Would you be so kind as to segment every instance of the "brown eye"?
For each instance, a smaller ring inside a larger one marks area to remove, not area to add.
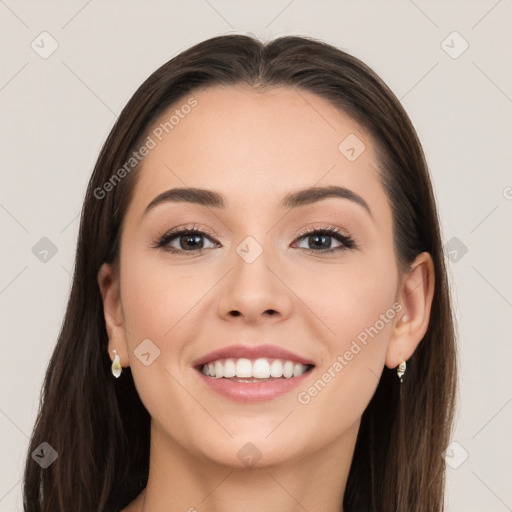
[[[171,253],[188,253],[199,252],[206,249],[212,248],[218,245],[216,242],[213,242],[211,237],[207,233],[195,228],[182,228],[184,229],[174,230],[163,235],[153,247],[160,248]],[[205,239],[209,240],[212,245],[211,247],[206,247],[204,241]]]
[[[308,247],[298,247],[304,250],[322,253],[323,252],[339,252],[356,247],[355,245],[354,239],[336,228],[328,226],[330,227],[318,228],[312,231],[302,232],[300,237],[296,240],[304,240]],[[332,241],[333,237],[340,245],[332,248]]]

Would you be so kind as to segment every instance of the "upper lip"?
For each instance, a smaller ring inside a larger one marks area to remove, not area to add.
[[[270,344],[250,345],[239,344],[237,345],[230,345],[213,351],[193,361],[191,366],[197,367],[213,361],[230,358],[246,358],[250,359],[267,358],[279,358],[308,365],[315,365],[312,361],[279,346]]]

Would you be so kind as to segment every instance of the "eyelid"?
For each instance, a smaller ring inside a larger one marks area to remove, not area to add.
[[[156,235],[156,240],[160,240],[163,237],[168,236],[182,232],[189,232],[187,231],[196,232],[200,232],[205,234],[209,237],[216,241],[216,237],[214,233],[210,230],[201,224],[194,223],[190,224],[179,225],[169,230],[165,230]]]
[[[335,226],[325,224],[315,225],[311,225],[301,228],[295,232],[294,240],[301,237],[305,236],[313,232],[320,231],[324,231],[336,233],[342,235],[348,239],[354,239],[355,237],[348,233],[345,229]]]

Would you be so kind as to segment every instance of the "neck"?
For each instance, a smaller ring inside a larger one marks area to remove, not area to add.
[[[358,431],[359,423],[355,424],[342,436],[314,451],[305,451],[297,459],[259,467],[248,467],[244,468],[221,465],[203,457],[193,456],[180,445],[176,443],[152,421],[151,430],[150,468],[147,486],[133,505],[133,510],[139,512],[205,512],[223,512],[242,508],[246,512],[295,512],[299,510],[320,510],[324,512],[343,512],[343,498]]]

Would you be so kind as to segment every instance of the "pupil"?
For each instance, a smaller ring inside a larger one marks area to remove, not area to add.
[[[320,239],[324,241],[324,244],[328,247],[326,248],[330,248],[331,244],[329,240],[329,242],[325,242],[326,239],[330,239],[330,236],[328,235],[313,235],[309,237],[309,242],[313,244],[314,246],[314,242],[312,242]]]
[[[197,248],[198,245],[200,249],[204,245],[200,242],[201,238],[201,235],[186,235],[181,237],[181,243],[182,247],[187,248],[187,243],[188,245],[191,240],[190,246],[193,248]]]

